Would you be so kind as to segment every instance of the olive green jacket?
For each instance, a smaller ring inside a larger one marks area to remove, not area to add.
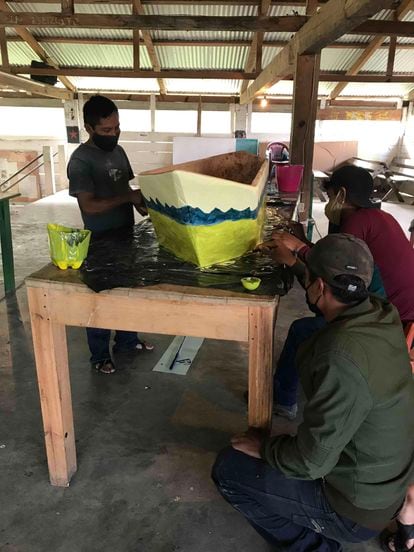
[[[262,456],[269,463],[280,470],[288,477],[299,479],[313,479],[323,478],[327,497],[335,511],[367,527],[379,528],[386,525],[401,504],[414,470],[414,385],[404,336],[396,308],[376,297],[371,297],[358,305],[350,308],[305,342],[298,351],[297,360],[301,382],[307,401],[304,412],[304,418],[296,436],[286,435],[268,439],[263,445]]]

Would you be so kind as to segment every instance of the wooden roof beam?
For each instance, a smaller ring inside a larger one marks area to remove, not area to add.
[[[18,26],[52,28],[87,28],[98,29],[102,28],[125,29],[157,30],[170,30],[237,31],[268,32],[297,32],[312,19],[307,16],[260,17],[196,16],[165,16],[143,15],[82,14],[64,15],[54,12],[9,12],[1,11],[0,16],[0,27],[14,27]],[[380,34],[412,37],[414,33],[414,22],[394,22],[378,20],[367,20],[347,30],[346,33],[364,35],[368,34],[373,35]],[[344,15],[347,11],[342,0],[338,6],[338,16]],[[345,0],[346,5],[357,3],[358,0]],[[338,0],[332,0],[321,8],[321,12],[325,10],[330,2]],[[318,21],[322,21],[320,14],[316,14]],[[338,37],[343,34],[333,33],[332,36]],[[345,16],[343,20],[348,22],[350,18]],[[6,5],[5,0],[0,0],[1,4]],[[384,0],[379,0],[379,6]],[[387,4],[392,4],[391,0]]]
[[[52,66],[57,68],[58,64],[52,57],[48,55],[42,47],[36,40],[30,32],[23,26],[17,25],[15,28],[16,33],[25,41],[40,58],[44,62]],[[77,89],[73,84],[67,77],[62,75],[58,75],[58,78],[63,85],[70,91],[74,91]],[[13,13],[9,7],[4,0],[0,0],[0,16],[7,14],[13,15]]]
[[[1,66],[4,70],[9,71],[9,67],[10,67],[8,54],[7,41],[6,33],[4,28],[0,28],[0,44],[1,62]]]
[[[387,38],[385,35],[381,35],[374,38],[364,50],[353,64],[346,74],[351,75],[355,75],[363,68],[366,63],[380,47]],[[412,8],[413,0],[403,0],[399,6],[395,13],[395,21],[402,19],[407,15]],[[329,99],[333,100],[339,96],[348,85],[345,83],[339,83],[329,95]],[[390,48],[391,48],[394,41],[395,36],[390,38],[392,40]],[[394,47],[394,58],[395,56],[395,45]],[[392,66],[394,62],[392,59]]]
[[[43,96],[65,100],[69,100],[73,99],[73,93],[67,90],[58,88],[40,83],[8,73],[0,72],[0,87],[5,87],[17,91],[23,91],[29,94],[37,94]]]
[[[251,41],[241,40],[197,40],[175,39],[152,39],[153,45],[163,47],[175,46],[190,47],[224,47],[248,47],[252,45]],[[46,37],[34,36],[39,43],[90,44],[124,45],[128,46],[133,44],[133,40],[129,38],[122,39],[104,38],[93,37],[87,38],[80,38],[51,35]],[[345,42],[337,41],[325,47],[327,48],[342,49],[364,49],[366,44],[359,42]],[[267,40],[263,42],[263,47],[283,47],[287,45],[289,41],[284,40],[272,41]],[[396,50],[409,50],[414,49],[414,43],[396,43]],[[7,42],[24,42],[20,36],[15,36],[7,35]],[[389,49],[389,44],[382,44],[379,49]],[[140,45],[144,44],[144,38],[140,37]]]
[[[256,33],[251,42],[247,58],[244,69],[247,72],[251,72],[254,68],[257,71],[261,71],[261,63],[262,53],[263,39],[264,33],[259,32]],[[259,16],[266,16],[268,12],[271,2],[271,0],[260,0],[259,7]],[[240,89],[240,93],[243,93],[246,89],[248,85],[248,81],[243,81]]]
[[[288,45],[272,60],[241,97],[241,104],[248,103],[257,95],[267,90],[279,80],[293,73],[295,61],[298,55],[316,53],[320,52],[327,45],[382,9],[390,6],[393,0],[344,0],[330,0],[319,12],[311,17],[301,30],[297,32]]]
[[[147,49],[148,54],[152,67],[154,71],[160,71],[161,69],[159,61],[150,32],[146,30],[142,31],[143,40]],[[134,9],[134,13],[141,16],[146,14],[143,7],[141,0],[133,0]],[[163,79],[159,78],[157,80],[161,94],[167,94],[165,83]]]

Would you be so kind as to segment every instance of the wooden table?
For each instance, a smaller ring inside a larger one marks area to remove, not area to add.
[[[4,285],[5,293],[7,293],[15,290],[14,262],[13,257],[12,234],[11,230],[9,200],[13,198],[17,197],[21,194],[9,192],[10,193],[0,193],[0,234],[2,258]]]
[[[271,422],[273,381],[272,367],[274,328],[279,300],[279,296],[260,296],[249,293],[238,293],[220,290],[169,285],[165,284],[140,288],[119,288],[97,294],[90,290],[81,280],[78,271],[60,271],[52,265],[48,265],[26,280],[43,421],[50,478],[52,485],[67,486],[77,469],[75,441],[65,326],[93,327],[175,335],[191,336],[245,342],[249,347],[249,393],[248,420],[249,426],[270,429]]]

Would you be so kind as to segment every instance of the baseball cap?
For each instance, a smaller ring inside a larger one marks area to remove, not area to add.
[[[335,276],[344,275],[351,275],[359,277],[365,284],[367,288],[370,284],[372,279],[374,268],[374,263],[372,255],[368,247],[365,242],[351,235],[342,233],[328,235],[317,242],[310,250],[306,257],[306,263],[310,271],[315,275],[320,277],[330,285],[338,287],[343,287],[334,280]]]
[[[377,206],[377,204],[371,200],[374,186],[371,174],[365,169],[352,165],[346,165],[334,171],[331,176],[330,180],[326,183],[325,187],[331,187],[337,190],[342,187],[346,189],[346,199],[351,203],[359,207],[368,208]]]

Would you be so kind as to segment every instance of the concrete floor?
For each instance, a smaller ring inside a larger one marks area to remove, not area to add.
[[[246,409],[242,394],[247,386],[247,350],[242,344],[205,340],[187,376],[152,372],[153,367],[171,340],[169,336],[147,336],[157,345],[155,353],[142,353],[133,361],[124,361],[125,371],[108,377],[90,373],[84,330],[74,328],[67,330],[78,458],[78,471],[68,489],[50,487],[48,480],[25,290],[21,285],[16,295],[0,301],[0,501],[0,552],[228,552],[264,552],[271,550],[238,513],[232,510],[217,493],[210,479],[210,470],[217,452],[228,443],[231,435],[246,428]],[[17,279],[20,284],[24,277],[49,261],[44,223],[51,221],[74,225],[81,224],[76,204],[61,193],[57,197],[24,207],[15,205],[12,210]],[[279,351],[289,323],[306,312],[301,289],[294,288],[282,301],[278,318],[276,347]],[[375,541],[362,545],[344,547],[345,551],[375,552],[381,549]],[[294,430],[294,425],[275,417],[275,431]],[[321,215],[323,205],[315,204],[315,212],[320,220],[319,228],[324,232]],[[410,209],[406,219],[414,217]]]

